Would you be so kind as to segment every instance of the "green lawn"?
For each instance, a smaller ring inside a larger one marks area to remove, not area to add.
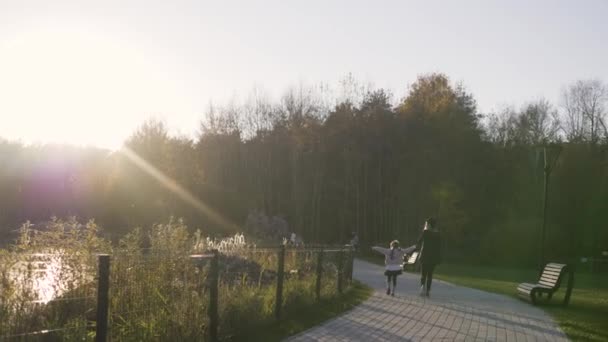
[[[323,300],[314,305],[295,309],[285,312],[282,319],[271,324],[254,328],[254,329],[232,339],[235,341],[279,341],[287,337],[310,328],[347,311],[369,298],[372,292],[371,288],[353,280],[353,285],[341,295],[329,300]]]
[[[595,275],[588,273],[575,273],[574,286],[569,305],[565,307],[561,306],[564,296],[564,289],[560,289],[549,303],[538,306],[553,316],[560,326],[573,341],[608,341],[608,275]],[[449,264],[443,264],[438,266],[435,272],[435,278],[447,281],[454,284],[475,288],[486,291],[503,294],[517,298],[516,287],[520,282],[533,282],[539,279],[537,270],[512,268]],[[374,263],[383,265],[383,258],[376,255],[366,253],[359,258]]]
[[[552,315],[572,340],[577,341],[608,341],[608,276],[593,275],[586,273],[576,273],[574,288],[569,306],[565,307],[561,306],[565,290],[560,288],[550,303],[539,306]],[[492,267],[445,264],[438,266],[435,272],[435,277],[452,283],[516,297],[516,285],[522,282],[533,282],[539,278],[536,270],[515,269]]]

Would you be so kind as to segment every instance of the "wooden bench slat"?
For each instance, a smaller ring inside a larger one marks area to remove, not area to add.
[[[553,272],[560,272],[565,268],[561,267],[548,267],[544,269],[544,272],[548,272],[546,271]]]
[[[551,284],[551,286],[556,285],[559,283],[558,279],[551,279],[541,278],[538,283],[544,283]]]
[[[525,283],[521,283],[523,284],[519,284],[518,289],[519,290],[532,290],[530,289],[534,288],[535,284]]]
[[[541,274],[546,275],[558,275],[562,273],[561,271],[545,271]]]
[[[540,277],[542,280],[542,278],[553,279],[557,279],[562,275],[558,274],[545,274]]]
[[[565,268],[562,266],[548,266],[543,270],[548,271],[560,271]]]
[[[541,276],[540,280],[543,281],[553,282],[557,282],[559,280],[559,276]]]
[[[554,282],[550,282],[542,280],[541,280],[537,283],[540,285],[553,288],[557,287],[558,283]]]
[[[559,274],[544,274],[540,276],[542,277],[540,278],[555,278],[555,279],[559,278]]]
[[[562,275],[558,274],[556,275],[554,274],[545,274],[541,275],[539,279],[544,279],[542,278],[551,279],[560,279],[558,278]]]
[[[561,275],[559,274],[547,273],[543,273],[541,276],[541,278],[545,277],[552,278],[557,278]]]
[[[557,278],[559,277],[561,273],[544,273],[541,275],[541,279],[543,277],[553,277]]]
[[[541,284],[535,284],[523,283],[525,284],[520,284],[518,287],[518,289],[530,290],[530,289],[537,288],[541,289],[546,290],[552,289],[552,286],[549,286]]]
[[[566,269],[567,265],[554,263],[550,263],[545,266],[537,283],[522,283],[517,286],[517,291],[519,296],[531,300],[533,304],[536,304],[537,294],[544,293],[548,294],[549,298],[551,298],[552,294],[559,289],[562,275]]]
[[[559,276],[562,272],[546,271],[544,272],[543,272],[541,276],[547,275],[548,276]]]
[[[538,285],[552,289],[556,287],[556,284],[554,283],[549,283],[540,281]]]

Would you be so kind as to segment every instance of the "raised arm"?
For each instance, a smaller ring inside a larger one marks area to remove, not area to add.
[[[389,252],[389,249],[381,247],[375,246],[370,248],[372,248],[372,250],[376,251],[385,255]]]

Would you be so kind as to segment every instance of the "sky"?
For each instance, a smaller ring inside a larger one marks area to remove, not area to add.
[[[210,103],[223,104],[237,97],[245,97],[256,87],[275,99],[289,87],[301,84],[336,84],[350,73],[359,81],[390,90],[397,99],[402,98],[418,75],[433,72],[445,72],[454,82],[462,82],[475,97],[482,113],[494,112],[505,106],[516,106],[543,97],[558,105],[561,89],[574,80],[596,78],[608,83],[608,0],[567,1],[555,0],[518,1],[335,1],[329,0],[283,1],[176,1],[0,0],[0,137],[25,143],[66,143],[116,149],[148,118],[163,120],[173,133],[194,136]]]

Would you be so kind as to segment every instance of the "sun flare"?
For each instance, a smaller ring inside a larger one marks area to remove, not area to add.
[[[0,44],[0,89],[3,99],[0,103],[0,114],[4,128],[3,137],[22,141],[26,143],[47,142],[66,143],[80,145],[94,145],[114,149],[118,148],[131,131],[148,116],[170,109],[166,104],[175,100],[170,91],[161,90],[158,85],[170,83],[154,70],[153,65],[133,48],[104,36],[74,31],[54,31],[44,30],[24,33]]]

